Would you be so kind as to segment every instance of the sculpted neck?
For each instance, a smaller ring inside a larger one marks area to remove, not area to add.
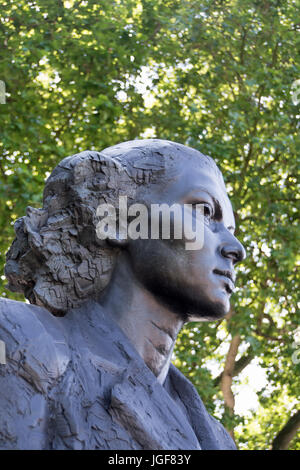
[[[177,336],[183,324],[183,320],[174,313],[159,303],[155,297],[140,284],[133,274],[128,260],[126,255],[121,255],[118,260],[113,276],[109,285],[105,292],[99,300],[108,314],[118,324],[142,358],[146,364],[157,377],[160,383],[164,382],[169,369],[172,354]]]

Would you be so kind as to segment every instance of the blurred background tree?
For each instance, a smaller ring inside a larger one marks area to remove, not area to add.
[[[3,269],[6,252],[14,236],[13,222],[24,214],[27,205],[41,206],[44,181],[58,162],[64,157],[87,149],[98,150],[125,140],[156,137],[184,143],[212,156],[222,169],[233,204],[238,228],[238,236],[247,249],[248,258],[239,269],[238,288],[232,300],[232,310],[225,320],[217,323],[189,324],[180,335],[173,361],[194,383],[210,412],[221,419],[241,449],[300,449],[298,429],[300,425],[299,395],[300,343],[297,303],[299,287],[296,278],[298,236],[296,223],[299,208],[297,191],[297,142],[299,147],[299,98],[292,85],[299,77],[299,3],[293,0],[58,0],[2,1],[0,17],[0,79],[6,84],[6,104],[0,104],[0,236],[1,296],[25,300],[6,290]]]

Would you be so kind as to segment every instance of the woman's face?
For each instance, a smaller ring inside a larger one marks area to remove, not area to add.
[[[234,288],[235,276],[234,265],[245,257],[245,251],[242,245],[234,236],[235,223],[232,208],[224,187],[219,178],[210,167],[204,168],[199,163],[199,158],[194,156],[189,159],[184,158],[178,162],[174,179],[165,183],[157,183],[145,192],[143,199],[149,205],[153,203],[182,204],[204,204],[204,244],[200,250],[186,250],[186,238],[179,239],[137,240],[130,240],[127,247],[132,268],[137,280],[159,300],[169,307],[187,321],[209,320],[222,318],[229,311],[231,294]]]

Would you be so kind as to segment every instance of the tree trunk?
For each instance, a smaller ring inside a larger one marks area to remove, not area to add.
[[[225,411],[226,409],[231,417],[234,413],[234,408],[235,402],[231,387],[232,385],[232,378],[234,373],[235,361],[238,351],[239,346],[241,341],[240,335],[235,335],[232,339],[226,359],[225,364],[224,370],[222,373],[220,386],[223,394],[225,405]],[[232,438],[234,438],[233,428],[228,430]]]

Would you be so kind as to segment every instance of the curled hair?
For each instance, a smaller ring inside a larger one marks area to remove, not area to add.
[[[182,158],[194,155],[201,157],[199,163],[204,166],[208,165],[220,177],[221,173],[212,159],[191,148],[172,142],[155,139],[130,141],[108,148],[101,152],[87,151],[65,158],[53,171],[45,185],[42,209],[27,208],[26,216],[22,217],[15,222],[16,237],[6,256],[5,274],[8,280],[8,288],[15,292],[22,292],[31,303],[45,307],[55,315],[62,315],[71,308],[77,307],[88,298],[96,298],[109,282],[118,252],[118,248],[110,246],[106,241],[97,238],[95,229],[98,221],[96,210],[99,204],[104,203],[116,204],[120,195],[126,195],[128,199],[135,200],[137,189],[167,175],[177,157]]]

